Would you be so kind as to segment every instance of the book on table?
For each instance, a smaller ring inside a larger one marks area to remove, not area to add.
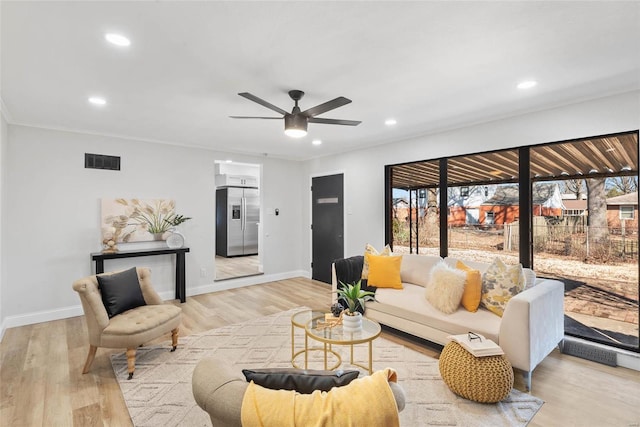
[[[482,335],[470,332],[466,334],[452,335],[446,337],[450,340],[456,342],[475,357],[482,357],[499,355],[503,355],[504,351],[494,341],[487,339]]]

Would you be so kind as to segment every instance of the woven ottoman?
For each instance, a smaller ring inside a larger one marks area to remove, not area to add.
[[[470,400],[483,403],[493,403],[503,400],[509,393],[513,386],[514,378],[512,366],[504,355],[497,356],[475,357],[456,342],[451,341],[445,345],[439,359],[439,370],[444,381],[455,394]]]

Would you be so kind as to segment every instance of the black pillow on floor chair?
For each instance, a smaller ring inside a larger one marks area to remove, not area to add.
[[[344,386],[348,384],[359,376],[359,371],[355,370],[338,370],[334,371],[316,370],[307,370],[287,368],[272,368],[268,369],[243,369],[242,371],[248,381],[254,381],[254,383],[263,387],[276,390],[294,390],[304,394],[311,394],[314,390],[328,391],[334,387]]]

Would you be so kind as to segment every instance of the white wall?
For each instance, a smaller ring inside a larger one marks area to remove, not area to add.
[[[215,247],[215,160],[230,158],[240,162],[262,164],[263,201],[265,205],[281,206],[281,216],[265,215],[262,223],[266,238],[262,239],[265,276],[254,279],[255,283],[273,278],[297,276],[306,272],[300,270],[300,240],[295,235],[301,227],[299,216],[301,187],[297,183],[302,170],[302,164],[263,157],[241,156],[205,150],[83,134],[9,125],[7,157],[5,227],[3,233],[5,279],[2,284],[3,312],[8,327],[80,314],[79,298],[71,288],[72,281],[92,273],[93,269],[89,253],[100,251],[100,198],[172,198],[176,200],[176,212],[194,218],[180,227],[192,252],[187,255],[187,296],[220,288],[213,284]],[[106,271],[138,265],[152,267],[154,284],[163,296],[173,298],[174,256],[166,256],[105,261]],[[84,169],[85,152],[121,156],[121,171]],[[228,287],[234,287],[233,281],[224,284]],[[204,267],[207,277],[200,277]]]
[[[5,177],[7,161],[6,160],[6,148],[8,144],[7,124],[3,115],[4,114],[0,114],[0,340],[2,339],[5,329],[5,310],[6,300],[4,299],[2,290],[6,282],[4,277],[3,258],[5,239],[5,229],[3,220],[4,216],[3,213],[6,205],[3,200],[5,196],[5,185],[6,181]]]
[[[338,170],[345,170],[345,203],[347,214],[345,220],[345,256],[361,254],[367,242],[379,248],[384,244],[384,166],[392,164],[536,144],[638,129],[640,125],[640,91],[635,91],[623,94],[537,112],[399,142],[312,160],[306,163],[306,178]],[[304,224],[302,234],[305,259],[302,264],[309,265],[311,250],[309,226]],[[305,190],[303,206],[303,218],[310,218],[310,192]]]

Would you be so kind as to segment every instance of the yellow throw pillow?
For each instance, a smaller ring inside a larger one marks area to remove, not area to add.
[[[386,256],[392,255],[392,253],[389,245],[386,245],[383,250],[379,253],[371,244],[367,244],[365,248],[365,253],[364,251],[365,256],[363,266],[362,272],[361,279],[368,279],[369,268],[369,264],[367,259],[366,254]]]
[[[457,261],[456,268],[466,272],[466,278],[464,290],[461,300],[461,303],[466,310],[470,312],[476,312],[480,304],[482,293],[482,279],[480,271],[470,268],[460,261]]]
[[[368,286],[373,286],[383,288],[403,289],[400,272],[402,259],[402,256],[373,255],[369,254],[365,254],[365,262],[368,262],[369,266],[368,279]]]

